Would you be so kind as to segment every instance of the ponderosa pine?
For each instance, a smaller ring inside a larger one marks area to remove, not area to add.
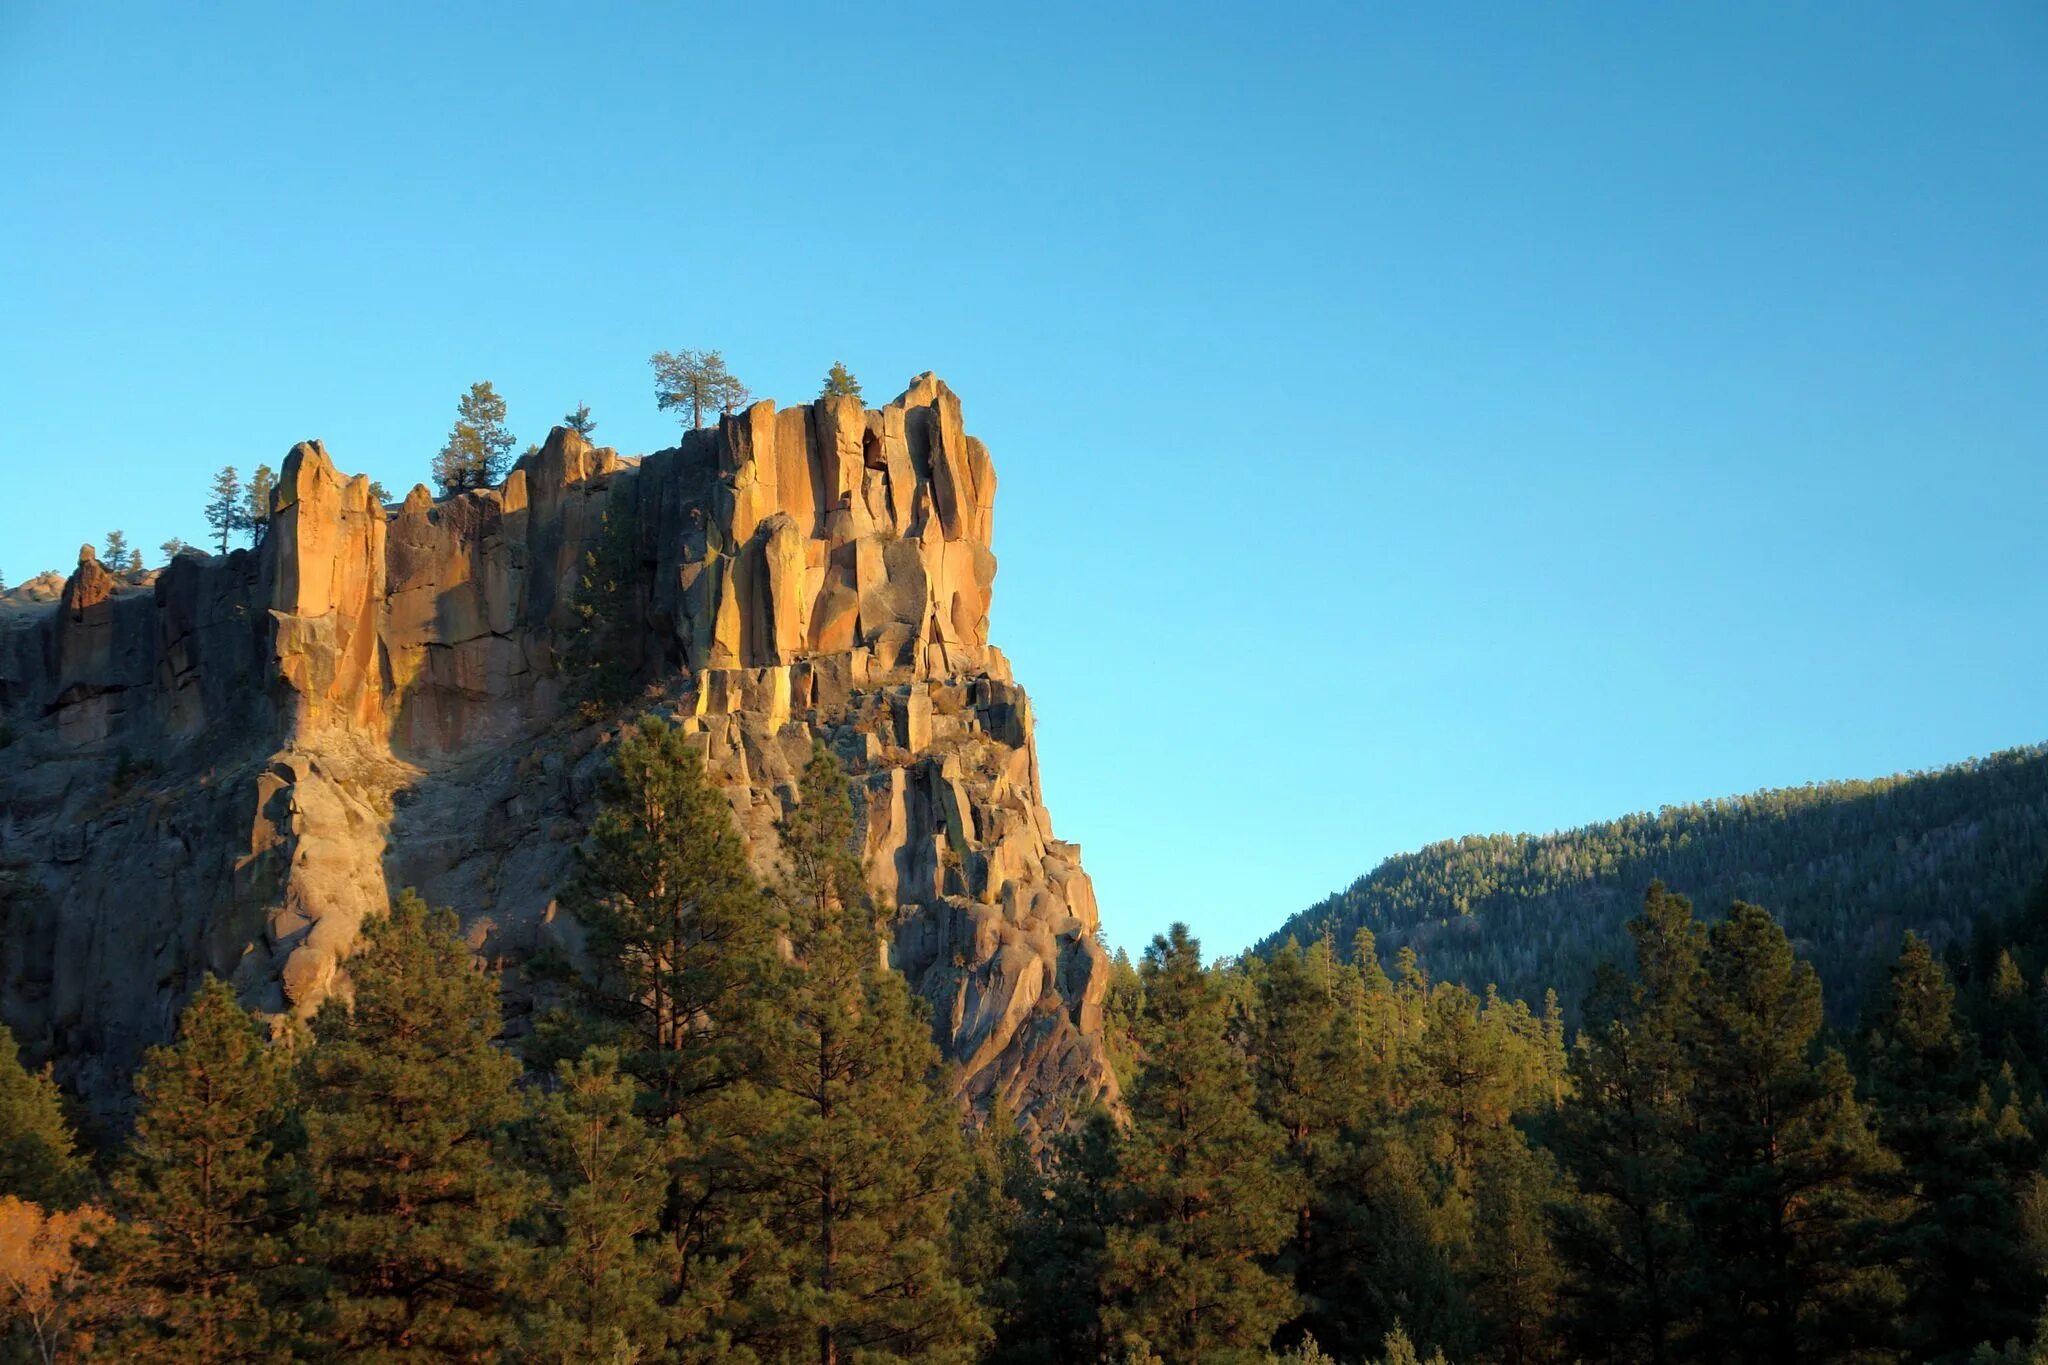
[[[1867,1044],[1872,1112],[1883,1143],[1901,1159],[1902,1192],[1912,1202],[1890,1240],[1907,1286],[1902,1343],[1917,1362],[1965,1361],[1977,1346],[2029,1335],[2044,1292],[2039,1261],[2025,1244],[2018,1201],[1998,1158],[1994,1117],[1980,1100],[1981,1068],[1973,1041],[1956,1018],[1954,986],[1924,941],[1908,932],[1872,1021]]]
[[[175,1043],[150,1049],[136,1078],[137,1116],[126,1159],[112,1179],[114,1204],[123,1221],[103,1240],[90,1261],[100,1272],[102,1311],[101,1353],[127,1360],[213,1363],[290,1360],[292,1319],[279,1306],[287,1224],[298,1211],[293,1205],[295,1163],[286,1132],[294,1100],[291,1065],[225,983],[209,975],[180,1015]]]
[[[1897,1164],[1872,1133],[1842,1054],[1817,1047],[1822,1018],[1821,985],[1811,965],[1795,957],[1783,931],[1764,909],[1739,902],[1710,930],[1684,1039],[1691,1074],[1689,1204],[1698,1237],[1695,1277],[1698,1288],[1697,1354],[1700,1358],[1778,1363],[1884,1359],[1902,1292],[1898,1278],[1876,1255],[1898,1210],[1883,1191]]]
[[[988,1333],[974,1290],[961,1282],[949,1255],[950,1206],[970,1175],[957,1110],[935,1089],[940,1057],[900,975],[889,966],[874,904],[853,848],[853,817],[845,774],[827,749],[817,744],[805,769],[796,806],[779,828],[787,872],[781,886],[789,959],[758,983],[750,1003],[745,1090],[753,1107],[735,1127],[728,1154],[756,1226],[736,1306],[735,1339],[771,1358],[834,1364],[859,1360],[971,1361]]]
[[[564,1365],[654,1358],[664,1345],[672,1323],[663,1301],[675,1279],[673,1243],[658,1234],[668,1194],[674,1147],[667,1124],[650,1125],[636,1111],[637,1085],[620,1070],[617,1052],[595,1048],[582,1059],[558,1064],[552,1091],[535,1101],[530,1161],[547,1187],[538,1254],[519,1291],[526,1304],[519,1329],[520,1359]]]
[[[1609,967],[1599,976],[1570,1065],[1570,1097],[1547,1128],[1549,1142],[1577,1190],[1552,1208],[1554,1242],[1567,1273],[1562,1295],[1565,1338],[1587,1358],[1664,1365],[1673,1360],[1686,1313],[1684,1286],[1692,1261],[1692,1229],[1686,1209],[1690,1074],[1683,1036],[1705,949],[1705,930],[1695,921],[1690,901],[1653,882],[1628,930],[1637,960],[1633,979]]]
[[[500,1360],[512,1323],[506,1296],[521,1263],[511,1226],[537,1199],[532,1185],[510,1158],[503,1136],[520,1111],[517,1059],[494,1044],[501,1026],[497,980],[476,964],[452,911],[430,908],[409,890],[397,897],[388,916],[366,925],[361,948],[348,960],[354,1000],[330,999],[316,1015],[302,1078],[307,1157],[317,1211],[295,1234],[295,1249],[321,1279],[304,1325],[314,1353],[370,1361]]]
[[[1104,1256],[1105,1322],[1112,1342],[1140,1345],[1173,1361],[1197,1362],[1235,1351],[1263,1349],[1297,1306],[1292,1288],[1265,1265],[1287,1239],[1299,1201],[1292,1178],[1280,1166],[1281,1135],[1257,1113],[1251,1076],[1228,1039],[1228,998],[1200,961],[1200,945],[1178,923],[1148,947],[1141,966],[1146,995],[1138,1030],[1143,1062],[1129,1092],[1130,1126],[1119,1156],[1120,1224],[1109,1231]]]

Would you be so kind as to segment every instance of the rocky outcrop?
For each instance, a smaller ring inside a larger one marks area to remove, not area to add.
[[[388,508],[311,441],[286,457],[263,547],[216,557],[186,552],[157,575],[116,578],[84,551],[59,600],[16,592],[0,605],[0,1017],[102,1108],[116,1108],[141,1049],[165,1036],[183,997],[211,970],[270,1014],[307,1013],[343,982],[360,926],[406,884],[462,913],[476,947],[504,972],[515,1031],[530,997],[521,963],[544,945],[576,952],[578,929],[555,903],[590,814],[611,723],[572,705],[569,661],[594,644],[578,590],[587,576],[613,583],[600,649],[698,740],[763,872],[778,859],[774,829],[814,738],[832,746],[852,776],[873,884],[894,907],[893,960],[925,999],[965,1100],[998,1092],[1041,1123],[1116,1092],[1099,1037],[1106,972],[1093,893],[1075,846],[1057,840],[1042,800],[1029,701],[988,639],[995,469],[944,383],[926,375],[879,411],[842,397],[781,411],[764,401],[657,454],[626,459],[560,427],[498,487],[436,500],[422,487]]]

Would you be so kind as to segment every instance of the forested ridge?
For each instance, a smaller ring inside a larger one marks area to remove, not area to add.
[[[2013,911],[2048,860],[2048,745],[2009,750],[1936,770],[1874,779],[1816,783],[1660,809],[1557,833],[1465,836],[1390,858],[1346,889],[1295,915],[1253,950],[1266,953],[1291,936],[1305,942],[1327,935],[1346,951],[1360,928],[1372,931],[1383,955],[1410,946],[1434,976],[1529,999],[1554,986],[1574,1010],[1600,961],[1618,959],[1628,948],[1624,929],[1644,886],[1654,879],[1687,890],[1708,913],[1740,900],[1768,906],[1826,983],[1831,1022],[1852,1021],[1904,930],[1912,929],[1940,951],[1967,934],[1980,916]]]
[[[765,883],[751,871],[730,809],[683,731],[652,716],[622,731],[566,903],[589,932],[582,958],[540,964],[554,1006],[515,1046],[503,1038],[497,979],[474,959],[455,916],[403,894],[349,962],[351,989],[302,1026],[262,1022],[209,978],[137,1076],[134,1128],[87,1148],[56,1085],[0,1029],[0,1359],[38,1361],[1005,1362],[1565,1365],[1569,1362],[1834,1362],[2044,1365],[2048,1290],[2048,877],[2010,914],[1981,916],[1945,956],[1910,931],[1886,948],[1852,1026],[1827,1029],[1823,982],[1768,909],[1739,901],[1706,915],[1661,882],[1642,888],[1570,1029],[1555,990],[1539,1004],[1433,977],[1411,947],[1383,959],[1369,929],[1341,956],[1328,936],[1212,963],[1180,924],[1113,965],[1104,1018],[1125,1084],[1120,1104],[1021,1132],[999,1093],[987,1112],[964,1111],[906,980],[887,965],[889,912],[864,884],[846,775],[821,744],[780,827],[782,866]]]

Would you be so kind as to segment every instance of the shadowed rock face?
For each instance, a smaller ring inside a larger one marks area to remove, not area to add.
[[[422,487],[388,510],[309,441],[286,458],[263,547],[216,558],[187,553],[156,574],[115,576],[85,552],[56,603],[45,589],[0,596],[0,839],[0,1016],[104,1114],[118,1114],[141,1049],[168,1036],[175,1013],[206,971],[228,978],[256,1009],[304,1015],[339,988],[362,924],[406,884],[461,912],[476,949],[504,973],[511,1029],[522,1029],[531,999],[519,964],[544,945],[577,951],[578,928],[555,904],[591,812],[609,730],[577,719],[560,662],[577,627],[576,587],[593,552],[618,566],[628,627],[613,639],[651,700],[696,735],[764,874],[779,858],[774,831],[815,737],[833,747],[851,774],[872,882],[896,908],[893,961],[926,1000],[964,1097],[982,1103],[996,1090],[1040,1123],[1116,1091],[1099,1039],[1106,970],[1092,889],[1075,846],[1056,840],[1042,802],[1029,701],[987,638],[995,471],[945,384],[928,375],[879,412],[842,397],[780,412],[765,401],[644,459],[624,459],[560,427],[498,487],[435,502]]]

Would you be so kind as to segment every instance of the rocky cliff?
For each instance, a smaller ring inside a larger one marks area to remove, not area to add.
[[[834,748],[852,776],[872,882],[894,909],[893,961],[925,999],[965,1100],[998,1092],[1039,1122],[1115,1091],[1099,1035],[1106,974],[1093,893],[1075,846],[1056,840],[1042,800],[1029,701],[987,638],[995,470],[946,385],[926,375],[880,411],[840,397],[781,411],[764,401],[651,456],[625,459],[560,427],[498,487],[436,500],[421,486],[392,509],[309,441],[286,458],[261,550],[181,557],[154,575],[113,575],[87,551],[53,603],[47,585],[0,599],[0,1018],[102,1112],[117,1112],[141,1049],[166,1037],[182,1000],[210,970],[268,1014],[308,1013],[338,984],[362,924],[403,885],[460,911],[477,951],[503,972],[513,1032],[533,1002],[521,964],[542,947],[578,950],[577,926],[555,903],[589,816],[611,726],[647,706],[675,715],[696,736],[764,872],[777,860],[774,826],[815,737]],[[571,660],[591,638],[578,589],[594,564],[615,584],[602,651],[645,697],[603,719],[573,703]]]

